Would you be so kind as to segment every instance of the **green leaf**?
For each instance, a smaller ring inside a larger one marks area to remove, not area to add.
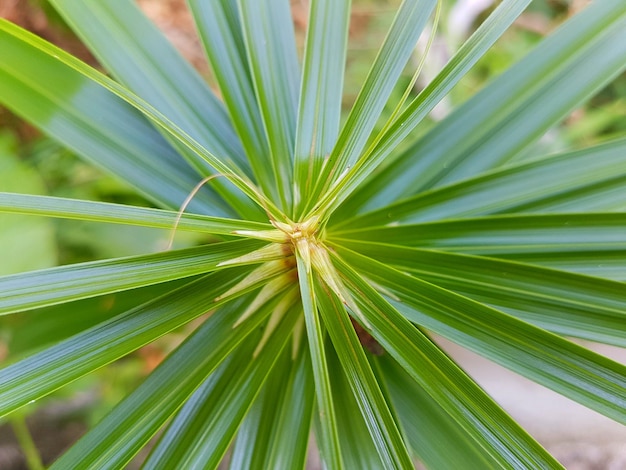
[[[237,437],[234,443],[229,467],[233,469],[250,468],[272,468],[265,465],[266,460],[269,449],[269,442],[278,423],[278,415],[282,406],[286,405],[284,393],[287,391],[289,375],[292,364],[289,351],[283,351],[270,373],[262,389],[247,413],[237,432]],[[305,442],[309,439],[307,431]],[[288,407],[294,403],[288,402]],[[246,363],[250,360],[248,356]]]
[[[0,21],[0,40],[21,49],[22,54],[32,58],[28,63],[28,71],[24,70],[24,62],[18,54],[13,59],[11,73],[23,75],[22,82],[30,83],[30,76],[46,76],[52,63],[56,67],[57,79],[63,83],[47,82],[46,91],[54,83],[68,94],[66,81],[84,83],[103,91],[107,90],[128,103],[138,110],[176,143],[177,148],[186,148],[185,157],[191,152],[199,156],[214,168],[216,172],[224,176],[244,194],[257,204],[258,208],[242,198],[240,194],[221,191],[222,196],[228,197],[229,203],[254,220],[260,217],[259,207],[278,213],[272,203],[263,197],[238,167],[221,160],[196,141],[172,121],[148,103],[125,88],[82,62],[35,36],[5,21]],[[77,91],[74,84],[67,100],[71,102],[73,96]],[[45,68],[34,73],[36,68]],[[21,86],[18,82],[14,87]],[[31,107],[33,101],[28,101]]]
[[[442,351],[423,333],[406,319],[351,268],[335,256],[337,269],[345,277],[345,281],[370,325],[367,329],[381,345],[440,406],[467,432],[475,437],[480,446],[498,463],[498,468],[563,468],[542,448]],[[348,258],[353,265],[373,279],[370,269],[377,269],[382,266],[366,259],[359,263],[352,262],[362,259],[350,253]],[[445,304],[435,304],[431,299],[430,310],[445,308]],[[379,273],[388,276],[394,274],[392,269],[387,268]],[[348,253],[342,250],[342,257]]]
[[[230,118],[240,138],[259,185],[266,193],[276,199],[277,195],[276,187],[272,184],[273,178],[272,166],[268,145],[249,70],[237,4],[237,0],[213,1],[187,0],[205,50],[212,67],[213,73],[219,85],[222,97],[229,112]]]
[[[241,347],[241,354],[237,352],[232,359],[226,374],[219,378],[217,384],[210,383],[209,387],[204,386],[197,391],[176,416],[144,465],[145,468],[168,469],[179,467],[186,468],[217,468],[240,424],[270,374],[274,365],[288,341],[296,318],[293,311],[286,315],[258,355],[253,354],[254,341]]]
[[[356,191],[356,195],[340,211],[344,214],[352,214],[357,211],[352,205],[367,204],[370,196],[359,192],[358,188],[366,179],[402,142],[467,73],[522,12],[531,0],[505,0],[498,7],[460,48],[445,66],[408,106],[404,112],[385,129],[371,152],[363,156],[350,172],[337,197],[336,205],[345,200],[351,192]]]
[[[500,468],[497,462],[482,448],[473,435],[457,424],[449,413],[442,407],[389,355],[384,355],[378,358],[380,377],[388,388],[399,418],[403,426],[407,439],[415,453],[427,468],[438,469],[454,468],[491,469]]]
[[[236,258],[262,246],[260,242],[248,240],[239,240],[191,248],[146,255],[82,263],[0,277],[0,292],[4,292],[0,304],[0,315],[72,301],[173,280],[218,270],[218,264]]]
[[[342,456],[345,467],[349,469],[378,470],[384,467],[373,441],[364,418],[348,383],[336,353],[328,340],[327,358],[329,365],[329,373],[332,384],[333,402],[335,408]]]
[[[317,403],[316,408],[317,418],[319,422],[319,433],[317,433],[317,443],[321,457],[327,467],[335,469],[340,469],[344,468],[340,449],[336,415],[333,404],[333,395],[330,381],[324,341],[325,331],[318,314],[317,307],[317,301],[313,284],[313,273],[310,266],[303,259],[297,250],[296,253],[298,276],[310,354],[311,358]]]
[[[369,209],[380,207],[398,199],[433,187],[445,185],[475,175],[504,163],[530,145],[576,106],[592,95],[624,69],[626,62],[626,4],[619,0],[611,0],[593,3],[545,40],[532,52],[459,108],[399,157],[388,168],[371,179],[367,187]],[[352,213],[357,209],[353,204]]]
[[[200,232],[217,235],[236,235],[235,231],[239,230],[256,231],[273,229],[270,224],[261,223],[243,220],[213,217],[197,214],[182,213],[177,224],[178,212],[151,208],[66,198],[0,192],[0,212],[35,215],[89,221],[123,224],[164,229]]]
[[[296,125],[296,117],[300,76],[292,19],[288,2],[284,0],[269,0],[261,2],[254,0],[238,0],[239,8],[250,70],[252,76],[259,107],[268,141],[275,181],[280,198],[283,211],[287,211],[292,205],[291,184],[293,171],[292,166]]]
[[[571,336],[626,347],[626,290],[623,283],[584,276],[509,261],[372,243],[354,243],[346,246],[380,262],[408,272],[423,280],[495,307],[547,330],[566,336]]]
[[[380,389],[347,313],[340,300],[335,296],[317,280],[315,284],[316,298],[319,304],[319,310],[347,379],[351,391],[356,401],[383,465],[386,468],[408,469],[413,467],[410,457]]]
[[[418,247],[471,254],[498,256],[549,254],[558,254],[565,259],[571,254],[575,256],[580,252],[626,250],[626,217],[619,213],[575,213],[571,214],[508,215],[404,225],[388,227],[372,227],[329,234],[334,241],[340,239],[370,241],[376,242],[382,240],[387,244]]]
[[[66,54],[0,18],[0,47],[4,53],[0,65],[0,102],[78,154],[128,182],[157,204],[170,208],[178,208],[200,178],[145,119],[140,113],[123,100],[66,65],[59,57],[74,65],[86,66]],[[223,216],[233,213],[212,191],[204,188],[190,205],[191,210]],[[46,77],[45,83],[31,77]]]
[[[436,0],[404,0],[396,14],[394,21],[383,43],[344,125],[336,143],[317,180],[317,190],[312,196],[311,202],[320,204],[315,198],[325,193],[331,183],[337,180],[348,166],[352,165],[359,159],[370,137],[376,123],[414,49],[416,43],[436,3]]]
[[[228,298],[216,302],[215,298],[240,278],[244,270],[238,268],[209,275],[128,311],[25,359],[0,370],[0,417],[32,401],[38,399],[88,373],[101,367],[129,353],[218,306],[225,302]]]
[[[309,21],[306,40],[302,82],[295,144],[294,183],[295,208],[308,204],[308,196],[313,191],[314,179],[320,172],[326,156],[330,154],[337,139],[341,110],[343,82],[351,1],[318,0],[310,2]]]
[[[7,315],[0,317],[0,329],[3,333],[3,337],[11,358],[23,357],[25,353],[41,349],[70,337],[148,301],[161,296],[188,283],[197,278],[187,278],[156,285],[114,293],[73,302],[55,305],[45,308],[32,310],[15,315]]]
[[[626,250],[587,251],[564,253],[519,253],[508,255],[497,255],[500,257],[520,262],[540,265],[556,269],[570,271],[592,276],[624,282],[626,281]]]
[[[400,223],[411,223],[452,218],[472,217],[511,212],[584,212],[622,210],[626,207],[625,193],[622,189],[626,180],[626,139],[621,139],[576,152],[568,152],[551,157],[498,170],[456,183],[432,189],[363,215],[346,219],[340,216],[346,212],[343,207],[339,212],[334,230],[351,229]]]
[[[115,0],[104,2],[93,0],[78,2],[63,0],[53,0],[52,3],[74,30],[94,53],[102,64],[126,87],[166,116],[189,136],[214,155],[218,155],[231,168],[237,167],[247,170],[248,164],[239,141],[223,107],[202,78],[180,55],[173,46],[142,13],[132,0]],[[241,194],[233,194],[236,190],[224,180],[217,180],[213,183],[219,193],[242,214],[249,214]],[[174,141],[175,146],[202,176],[212,172],[208,162],[201,156]]]
[[[391,302],[409,320],[559,393],[622,423],[626,423],[626,366],[620,364],[555,335],[482,304],[436,286],[345,249],[337,247],[339,253],[364,275],[393,292],[400,300]],[[357,287],[363,290],[362,281]],[[393,347],[399,347],[400,343],[395,342]],[[365,292],[369,292],[373,289],[369,287]]]
[[[311,424],[311,418],[314,406],[315,392],[310,356],[306,347],[300,347],[297,358],[292,360],[290,373],[284,394],[284,399],[277,403],[278,411],[277,418],[271,432],[266,462],[263,468],[278,468],[301,469],[305,467]]]
[[[124,466],[183,404],[216,368],[231,354],[233,350],[255,331],[265,317],[261,315],[251,318],[233,329],[233,325],[238,317],[238,310],[250,300],[249,296],[214,312],[200,328],[162,362],[139,387],[114,408],[104,419],[77,442],[71,449],[55,462],[51,469],[82,468],[116,469]],[[224,366],[227,371],[232,371]]]

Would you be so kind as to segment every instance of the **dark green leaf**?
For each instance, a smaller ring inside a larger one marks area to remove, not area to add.
[[[416,277],[490,305],[550,331],[566,336],[571,336],[626,347],[626,289],[623,283],[584,276],[503,260],[371,243],[353,243],[349,247],[382,263],[394,266],[403,271],[408,271]]]
[[[368,362],[353,326],[350,322],[348,314],[340,300],[318,281],[314,284],[320,312],[344,372],[351,391],[356,401],[383,465],[386,468],[408,469],[413,467],[410,457]]]
[[[339,253],[364,275],[391,291],[400,300],[392,300],[393,305],[409,320],[549,388],[605,415],[621,423],[626,423],[626,366],[620,364],[555,335],[472,300],[436,286],[345,249],[338,247]],[[364,287],[362,282],[357,286],[369,294],[374,295],[372,287]],[[349,272],[352,279],[355,275]]]
[[[472,435],[501,468],[561,468],[559,464],[527,434],[443,352],[423,333],[410,323],[351,268],[336,257],[337,266],[369,324],[368,329],[379,343],[440,406],[467,432]],[[358,269],[373,278],[368,269],[378,269],[380,265],[364,260],[360,263],[354,263]],[[428,305],[430,311],[447,308],[446,304],[435,303],[434,298]],[[390,276],[394,273],[390,267],[380,271],[381,275]],[[356,255],[349,254],[350,263],[358,259]],[[348,254],[346,250],[342,250],[342,255]],[[388,284],[396,279],[392,276]],[[428,327],[425,321],[420,323]]]

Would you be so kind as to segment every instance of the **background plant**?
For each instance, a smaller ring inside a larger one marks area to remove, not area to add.
[[[624,69],[626,5],[598,1],[430,131],[419,131],[427,115],[527,5],[528,1],[504,1],[434,80],[415,99],[376,126],[419,35],[435,7],[435,1],[405,1],[349,115],[340,126],[341,88],[349,6],[340,2],[313,2],[301,72],[285,2],[189,2],[225,103],[225,108],[129,1],[76,3],[59,0],[52,2],[116,78],[119,84],[10,24],[2,23],[1,101],[80,154],[127,180],[161,209],[3,193],[0,204],[4,211],[166,228],[174,226],[179,206],[203,176],[220,174],[195,196],[177,228],[211,235],[206,244],[189,249],[68,266],[1,278],[0,310],[7,314],[42,308],[62,321],[84,317],[81,301],[113,292],[136,306],[91,327],[87,319],[75,334],[0,371],[0,410],[7,414],[211,311],[201,327],[55,465],[59,468],[121,468],[175,414],[146,463],[147,468],[177,465],[214,467],[235,438],[232,466],[302,466],[311,425],[327,466],[411,466],[411,453],[431,467],[555,468],[559,465],[528,436],[429,339],[431,330],[624,423],[624,367],[566,340],[563,335],[623,346],[624,266],[623,207],[624,139],[575,152],[541,158],[533,144],[547,129]],[[375,358],[362,344],[386,354]],[[423,136],[406,146],[411,133]]]

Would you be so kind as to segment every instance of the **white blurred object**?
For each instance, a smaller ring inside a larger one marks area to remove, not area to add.
[[[453,7],[449,14],[447,23],[448,33],[455,45],[463,41],[469,34],[476,18],[485,10],[494,4],[494,0],[458,0]]]

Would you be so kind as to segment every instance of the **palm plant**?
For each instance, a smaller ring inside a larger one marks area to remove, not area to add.
[[[430,468],[561,468],[560,464],[495,403],[434,341],[431,334],[438,334],[621,423],[626,423],[626,367],[567,339],[571,337],[620,346],[626,345],[626,227],[625,208],[626,138],[576,151],[544,157],[534,144],[543,133],[622,71],[626,63],[626,3],[621,0],[596,1],[441,122],[425,130],[425,118],[524,10],[531,0],[503,0],[432,82],[406,104],[406,95],[383,125],[377,123],[426,23],[437,8],[437,0],[404,0],[348,117],[341,123],[341,98],[350,1],[312,0],[302,66],[298,58],[287,0],[188,1],[222,96],[223,103],[129,0],[50,0],[116,80],[111,79],[11,23],[0,21],[0,101],[78,154],[127,181],[159,208],[154,208],[0,192],[1,211],[197,232],[212,236],[203,246],[57,267],[0,278],[0,313],[21,315],[46,306],[59,324],[90,315],[83,300],[115,292],[129,308],[40,350],[0,370],[0,416],[8,414],[210,312],[202,324],[133,391],[53,465],[54,469],[122,468],[162,429],[162,433],[144,464],[145,468],[216,468],[230,447],[232,468],[303,468],[311,429],[326,468],[412,468],[416,458]]]

